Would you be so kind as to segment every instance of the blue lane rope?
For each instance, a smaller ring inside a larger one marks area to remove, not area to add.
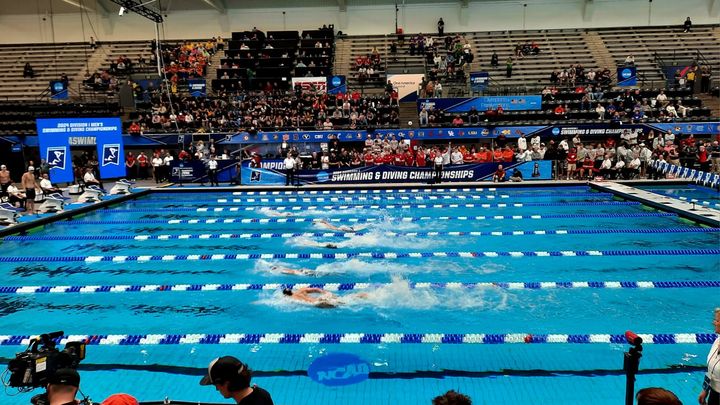
[[[557,219],[596,218],[635,218],[658,217],[677,217],[676,213],[652,212],[643,212],[639,213],[613,213],[571,214],[516,215],[476,216],[440,216],[402,217],[396,218],[391,222],[418,222],[436,220],[472,221],[487,220]],[[52,225],[109,225],[144,224],[222,224],[275,223],[313,223],[321,220],[314,218],[196,218],[194,219],[176,219],[122,220],[73,220],[56,222]],[[386,219],[379,217],[373,218],[329,218],[324,220],[334,223],[369,223],[382,222]]]
[[[363,201],[425,201],[448,200],[478,200],[511,199],[564,198],[592,198],[605,200],[615,196],[610,193],[601,193],[594,192],[590,193],[553,193],[537,195],[526,195],[512,196],[507,194],[495,195],[479,195],[475,194],[461,195],[432,195],[388,196],[369,195],[349,196],[293,197],[280,196],[262,197],[227,198],[220,198],[209,201],[169,200],[140,200],[132,201],[132,204],[143,205],[194,204],[227,204],[283,202],[340,202]]]
[[[1,240],[22,242],[29,241],[85,240],[135,240],[139,241],[156,240],[209,239],[262,239],[308,237],[342,237],[346,238],[371,234],[372,232],[362,232],[309,232],[287,233],[245,233],[235,234],[231,233],[195,234],[150,234],[128,235],[50,235],[8,236]],[[574,235],[597,234],[651,234],[674,233],[711,233],[720,232],[720,228],[684,227],[680,228],[618,229],[590,229],[507,231],[448,231],[426,232],[382,232],[378,234],[388,237],[423,237],[446,236],[516,236],[539,235]]]
[[[84,294],[107,293],[155,292],[260,291],[276,290],[286,288],[316,287],[329,291],[353,291],[382,288],[391,284],[385,283],[300,283],[212,284],[170,284],[158,285],[154,284],[138,285],[86,285],[64,286],[0,286],[0,294],[10,294],[25,295],[29,294],[80,293]],[[644,289],[657,288],[666,289],[689,288],[720,288],[720,281],[558,281],[554,282],[448,282],[444,283],[432,282],[415,282],[409,283],[411,289],[459,289],[498,288],[512,290],[576,289]]]
[[[363,189],[359,190],[351,189],[325,190],[303,190],[281,191],[251,191],[233,192],[232,195],[244,195],[253,196],[258,195],[262,196],[269,195],[331,195],[354,194],[396,194],[419,193],[433,193],[450,192],[454,193],[461,192],[482,192],[484,191],[495,192],[499,190],[496,188],[439,188],[435,189],[431,188],[416,188],[404,189]],[[567,190],[590,190],[589,186],[564,186],[559,192]],[[523,188],[522,191],[530,191],[535,190],[547,192],[547,188],[539,187],[533,187]],[[519,190],[504,189],[500,189],[504,192],[508,193]]]
[[[161,261],[167,262],[176,261],[233,260],[286,259],[316,259],[329,260],[358,258],[383,259],[446,257],[477,258],[516,257],[566,257],[589,256],[675,256],[698,255],[720,255],[720,249],[656,249],[652,250],[590,250],[568,251],[500,251],[472,252],[360,252],[338,253],[268,253],[234,254],[173,255],[157,255],[61,256],[10,256],[0,257],[0,262],[11,263],[44,262],[83,262],[87,263],[104,262],[116,262],[114,263]]]
[[[252,211],[291,211],[324,210],[369,209],[411,209],[415,208],[428,209],[467,208],[509,208],[532,207],[578,206],[636,206],[642,204],[634,201],[609,201],[607,202],[569,202],[547,203],[506,203],[494,204],[401,204],[347,205],[305,206],[278,206],[264,207],[256,206],[234,207],[213,207],[191,208],[175,208],[169,209],[173,212],[229,212]],[[165,208],[159,207],[155,209],[145,209],[141,208],[133,209],[107,209],[97,210],[101,213],[152,213],[169,210]]]
[[[65,335],[55,340],[59,344],[64,344],[70,341],[83,341],[89,345],[118,346],[175,345],[260,344],[477,344],[616,344],[626,345],[627,341],[624,334],[539,334],[521,333],[499,334],[464,333],[286,333],[225,333],[221,334],[123,334]],[[645,344],[712,344],[717,337],[714,333],[643,334],[638,334]],[[30,343],[31,335],[6,335],[0,337],[0,346],[26,346]]]

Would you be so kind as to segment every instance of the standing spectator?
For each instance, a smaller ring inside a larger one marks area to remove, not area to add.
[[[143,180],[148,179],[149,159],[142,150],[137,158],[138,172],[137,177]]]
[[[217,391],[225,398],[231,398],[238,404],[267,405],[273,405],[271,395],[265,390],[256,385],[250,386],[250,382],[252,377],[252,373],[248,366],[236,358],[231,356],[225,356],[216,359],[211,362],[208,368],[208,373],[199,383],[204,386],[214,385]]]
[[[711,162],[712,166],[712,172],[720,174],[720,144],[716,139],[712,144],[709,149]]]
[[[0,198],[7,197],[7,190],[9,186],[12,182],[11,178],[10,171],[7,170],[7,166],[3,164],[4,165],[0,165]]]
[[[23,76],[24,78],[28,78],[33,79],[35,75],[34,70],[28,61],[27,63],[26,61],[25,67],[24,65]]]
[[[296,177],[296,165],[291,153],[288,153],[286,157],[283,162],[285,171],[286,181],[286,186],[292,185],[296,185],[297,182]]]
[[[218,169],[218,164],[215,155],[211,155],[209,160],[207,163],[208,170],[208,174],[210,181],[210,185],[213,186],[219,186],[217,175]]]
[[[511,78],[512,77],[513,61],[512,57],[508,57],[508,58],[506,61],[506,76],[507,78]]]
[[[709,93],[710,89],[711,75],[711,71],[709,66],[703,66],[701,69],[700,74],[701,92],[704,93]]]
[[[96,41],[93,36],[91,36],[89,41],[89,45],[92,50],[95,50],[97,48],[97,44]]]
[[[684,32],[686,33],[691,31],[692,23],[692,22],[689,16],[688,16],[685,21],[684,24]]]
[[[132,152],[128,152],[126,159],[125,165],[126,169],[126,174],[129,179],[134,180],[137,176],[137,164],[136,159]]]
[[[720,404],[720,336],[714,342],[707,357],[708,369],[704,379],[701,392],[698,398],[698,402],[703,405],[716,405]],[[720,335],[720,308],[715,308],[713,323],[715,333]]]
[[[440,18],[437,24],[438,31],[438,35],[440,36],[444,36],[444,30],[445,24],[442,18]]]
[[[152,159],[151,163],[153,170],[153,176],[156,182],[156,184],[160,183],[162,176],[163,160],[158,153],[155,153]]]

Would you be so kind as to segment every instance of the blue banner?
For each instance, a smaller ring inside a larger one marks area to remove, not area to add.
[[[434,169],[430,167],[417,167],[386,165],[374,165],[347,169],[335,170],[301,170],[297,174],[300,184],[322,184],[397,183],[401,182],[420,183],[432,183],[434,175]],[[250,161],[242,162],[241,179],[241,185],[285,185],[285,177],[282,160],[266,160],[261,163],[261,168],[250,168]],[[481,163],[446,166],[443,171],[443,182],[468,182],[484,180],[492,177],[499,163]],[[523,174],[525,180],[534,180],[551,179],[551,162],[540,161],[517,164],[509,163],[505,165],[508,179],[516,166]],[[539,167],[534,168],[537,162]]]
[[[472,92],[480,92],[484,91],[488,88],[489,84],[489,72],[485,71],[479,72],[470,72],[470,84]]]
[[[188,87],[190,96],[195,97],[206,97],[206,79],[202,78],[203,79],[188,79]]]
[[[633,86],[637,85],[637,78],[636,67],[632,66],[619,66],[617,70],[617,86]]]
[[[198,160],[184,161],[175,160],[171,163],[170,174],[170,181],[177,183],[205,183],[210,181],[208,176],[206,164],[202,161]],[[237,173],[236,164],[240,161],[234,160],[217,160],[218,164],[218,171],[217,176],[219,182],[227,182],[235,180]]]
[[[49,86],[50,90],[51,99],[58,100],[64,100],[69,98],[67,86],[65,82],[57,80],[50,82]]]
[[[441,110],[451,113],[460,112],[469,112],[473,106],[478,111],[485,111],[489,109],[496,110],[500,106],[506,111],[537,110],[542,110],[542,98],[539,94],[529,96],[487,96],[468,98],[440,98],[418,99],[418,112],[423,108]]]
[[[347,93],[346,76],[342,75],[337,75],[333,76],[329,76],[327,82],[327,94]]]
[[[37,119],[36,123],[40,146],[40,154],[47,161],[50,168],[50,174],[52,182],[72,182],[74,177],[70,153],[70,146],[96,146],[101,178],[116,178],[125,176],[124,152],[122,138],[122,127],[120,118],[62,118],[60,119]]]

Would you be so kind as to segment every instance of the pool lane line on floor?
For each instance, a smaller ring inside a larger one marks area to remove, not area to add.
[[[328,218],[324,219],[310,218],[223,218],[214,218],[172,219],[126,220],[72,220],[55,222],[54,225],[114,225],[137,224],[215,224],[290,223],[316,223],[324,221],[334,223],[381,223],[385,221],[384,217],[364,218]],[[459,221],[475,221],[486,220],[561,219],[590,218],[634,218],[657,217],[677,217],[676,213],[656,212],[643,212],[641,213],[612,213],[590,214],[561,214],[527,215],[463,216],[440,216],[436,217],[428,216],[393,218],[387,222],[416,222],[437,220],[442,221],[452,220]]]
[[[651,234],[674,233],[713,233],[720,232],[720,228],[683,227],[679,228],[655,228],[641,229],[637,228],[621,229],[574,229],[495,231],[446,231],[424,232],[312,232],[286,233],[214,233],[192,234],[150,234],[128,235],[51,235],[9,236],[1,239],[5,241],[27,242],[32,241],[83,240],[134,240],[138,241],[159,240],[214,239],[264,239],[310,237],[322,238],[326,237],[347,238],[372,234],[388,237],[424,237],[447,236],[519,236],[542,235],[577,235],[600,234]]]
[[[234,254],[190,255],[118,255],[102,256],[98,255],[84,256],[10,256],[0,257],[0,263],[57,262],[83,262],[87,263],[106,262],[120,263],[131,262],[160,262],[193,261],[238,260],[284,259],[313,259],[332,260],[357,258],[392,259],[442,257],[462,258],[531,257],[583,257],[592,256],[596,257],[605,256],[659,256],[720,255],[720,249],[671,249],[637,250],[597,250],[543,251],[507,251],[451,252],[361,252],[339,253],[268,253]]]
[[[471,333],[466,334],[456,333],[303,333],[224,333],[222,334],[120,334],[66,335],[55,340],[59,344],[64,344],[70,341],[83,341],[89,345],[103,345],[107,346],[128,345],[132,346],[151,345],[177,345],[258,344],[442,344],[618,344],[627,345],[625,334],[537,334],[525,333],[493,334]],[[712,344],[717,336],[711,333],[692,333],[654,334],[638,333],[645,344]],[[26,346],[30,343],[31,335],[5,335],[0,337],[0,346]]]
[[[391,285],[391,283],[260,283],[250,284],[188,284],[102,285],[46,286],[0,286],[0,294],[17,295],[50,294],[68,294],[72,293],[89,294],[101,293],[196,292],[241,291],[269,291],[287,288],[297,288],[310,287],[321,288],[328,291],[352,291],[377,289]],[[469,289],[498,288],[510,290],[584,289],[668,289],[691,288],[720,288],[720,281],[711,280],[707,281],[561,281],[529,282],[411,282],[407,284],[413,289]]]

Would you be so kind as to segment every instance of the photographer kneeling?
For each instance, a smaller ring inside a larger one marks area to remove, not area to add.
[[[46,402],[34,401],[32,402],[37,405],[76,405],[81,403],[75,399],[78,389],[79,391],[80,377],[76,370],[69,368],[63,368],[57,370],[52,376],[48,378],[47,393],[46,391],[47,398],[42,398]]]

